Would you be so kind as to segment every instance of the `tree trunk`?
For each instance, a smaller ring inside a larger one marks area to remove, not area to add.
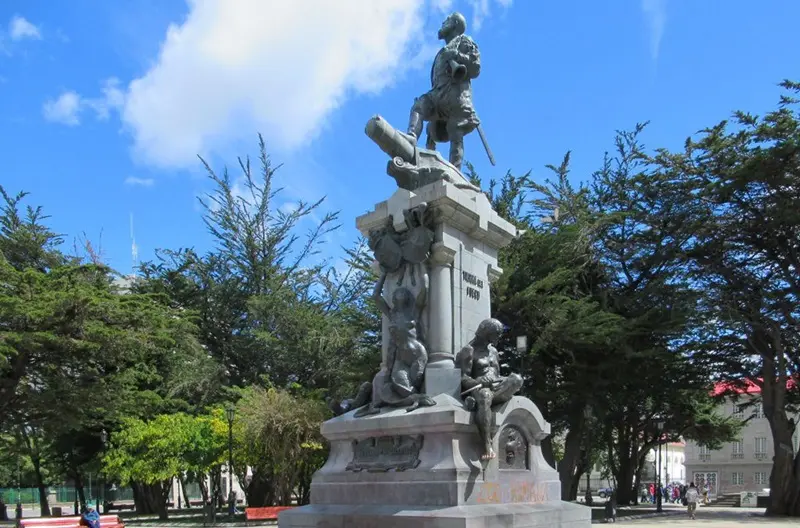
[[[639,491],[641,487],[641,482],[642,464],[640,464],[635,473],[634,482],[633,490],[634,489],[633,496],[635,506],[639,504],[640,495]]]
[[[800,516],[800,453],[795,454],[793,450],[792,436],[794,431],[786,412],[787,403],[786,399],[787,387],[785,356],[779,328],[769,328],[765,333],[763,329],[758,329],[759,337],[767,336],[772,339],[761,341],[772,346],[765,346],[761,349],[762,365],[762,402],[764,413],[771,428],[775,455],[770,480],[770,493],[769,504],[766,511],[767,515],[780,516]]]
[[[552,437],[548,437],[541,441],[541,446],[542,454],[545,460],[551,467],[556,468],[556,462],[553,447]]]
[[[203,502],[204,505],[210,501],[210,496],[208,475],[202,474],[197,477],[197,482],[200,489]]]
[[[276,501],[275,483],[271,473],[263,468],[255,467],[250,481],[245,488],[245,493],[248,505],[252,507],[261,507],[274,505]]]
[[[173,479],[168,479],[161,482],[160,486],[161,490],[161,499],[157,505],[157,509],[159,520],[168,520],[168,506],[169,496],[172,490],[172,485]]]
[[[131,485],[133,491],[135,508],[137,514],[146,515],[158,514],[160,518],[162,513],[161,509],[166,509],[165,499],[163,501],[163,492],[161,483],[150,484],[146,484],[138,482],[132,482]]]
[[[573,501],[577,499],[577,487],[572,486],[578,464],[582,455],[583,417],[575,419],[576,427],[571,427],[566,436],[564,450],[564,456],[559,465],[558,471],[561,484],[561,492],[562,500],[569,501]]]
[[[50,517],[51,515],[47,493],[47,487],[44,481],[41,469],[41,461],[38,455],[31,458],[34,470],[37,486],[39,493],[39,500],[41,515],[41,517]]]
[[[37,474],[37,480],[39,480],[37,486],[39,493],[40,517],[51,517],[51,511],[49,506],[48,495],[47,496],[48,491],[47,486],[40,482],[41,477]]]
[[[618,444],[616,450],[616,458],[618,463],[617,470],[614,476],[617,482],[617,503],[620,505],[629,505],[635,503],[636,497],[636,493],[633,486],[636,473],[640,465],[639,462],[638,443],[631,441],[627,435],[618,435],[622,439]]]
[[[183,495],[186,510],[187,509],[191,509],[190,499],[187,493],[186,488],[186,480],[183,476],[179,476],[179,481],[180,489]]]
[[[29,435],[25,427],[21,427],[21,434],[27,447],[29,456],[33,465],[36,483],[39,493],[40,512],[42,517],[49,517],[51,515],[47,493],[47,488],[45,484],[41,469],[41,457],[38,437],[35,431],[33,435]]]
[[[223,495],[223,491],[221,488],[221,469],[217,467],[210,470],[210,476],[213,506],[216,510],[224,507]]]
[[[800,516],[800,453],[794,455],[792,443],[792,431],[784,409],[774,409],[772,419],[768,420],[772,430],[774,450],[775,454],[770,479],[770,498],[766,514],[780,516]],[[765,402],[768,397],[764,396]]]
[[[75,474],[75,487],[78,498],[79,507],[79,511],[85,510],[86,506],[86,501],[85,492],[82,479],[82,475],[76,471]]]

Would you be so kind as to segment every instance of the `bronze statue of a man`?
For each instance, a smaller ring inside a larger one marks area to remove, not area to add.
[[[445,40],[445,45],[437,54],[432,65],[431,76],[432,89],[416,99],[411,111],[408,133],[417,142],[422,131],[423,120],[429,122],[426,148],[433,150],[437,142],[450,142],[449,162],[460,170],[464,155],[464,136],[479,127],[480,121],[473,106],[471,80],[479,76],[481,67],[478,47],[470,37],[464,34],[466,30],[466,19],[459,13],[453,13],[446,18],[438,32],[438,38]]]
[[[492,436],[491,431],[493,407],[507,402],[522,388],[523,380],[520,375],[513,373],[506,377],[500,375],[499,357],[496,346],[504,331],[504,326],[498,319],[490,318],[482,321],[477,328],[473,340],[460,351],[456,359],[457,366],[461,369],[462,379],[462,396],[465,396],[465,408],[476,411],[475,421],[483,443],[482,461],[495,458],[496,454],[492,446]]]

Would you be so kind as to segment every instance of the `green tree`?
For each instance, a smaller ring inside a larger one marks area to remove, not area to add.
[[[160,519],[167,519],[167,502],[173,479],[179,478],[187,471],[203,474],[223,463],[227,444],[226,425],[219,416],[192,416],[182,413],[158,415],[149,421],[130,418],[124,420],[122,428],[112,436],[111,446],[103,460],[106,471],[119,479],[122,484],[132,486],[137,499],[137,509],[142,513],[157,512]]]
[[[310,483],[312,474],[323,465],[327,452],[325,441],[320,432],[321,423],[330,415],[321,398],[290,394],[288,391],[270,388],[251,387],[244,390],[237,406],[237,454],[235,458],[240,482],[246,482],[245,491],[250,506],[262,506],[275,504],[290,505],[295,491],[300,504],[308,503],[310,496]],[[249,480],[244,478],[246,465],[252,469],[252,476]]]
[[[347,394],[377,368],[379,357],[378,315],[367,294],[373,277],[368,265],[366,244],[362,241],[347,251],[344,272],[317,256],[325,236],[336,228],[337,214],[320,214],[323,201],[295,204],[289,211],[281,202],[276,173],[260,141],[260,170],[252,169],[249,159],[241,160],[242,177],[235,181],[226,170],[220,176],[206,164],[214,189],[203,201],[204,220],[216,246],[210,253],[200,256],[194,250],[164,251],[159,254],[159,262],[143,265],[143,279],[135,286],[138,292],[166,293],[173,305],[197,314],[201,339],[213,357],[228,370],[228,385],[238,387],[263,384],[265,379],[278,386],[298,383],[307,389],[329,389],[337,397]],[[304,222],[312,222],[317,215],[321,216],[304,237],[297,233]]]
[[[798,408],[800,389],[797,383],[800,367],[798,320],[800,316],[800,281],[797,274],[800,221],[800,113],[795,95],[800,89],[800,84],[786,81],[781,84],[787,91],[776,109],[761,117],[744,112],[736,112],[731,123],[724,121],[704,131],[695,139],[688,138],[681,152],[659,151],[646,159],[661,179],[673,181],[685,189],[686,199],[694,208],[690,245],[687,249],[692,279],[696,288],[704,293],[702,305],[703,325],[694,336],[695,360],[734,384],[752,381],[760,387],[764,411],[772,430],[775,453],[771,480],[769,514],[800,516],[800,455],[788,448],[796,424],[790,417]]]
[[[659,193],[661,182],[643,172],[639,158],[638,129],[631,134],[621,133],[617,139],[617,156],[606,158],[602,170],[594,175],[590,184],[572,185],[569,178],[569,153],[559,166],[549,166],[555,179],[518,185],[508,179],[493,200],[497,208],[514,213],[512,220],[529,231],[501,253],[502,267],[509,271],[496,285],[493,311],[511,327],[504,347],[513,351],[515,335],[528,335],[531,348],[521,357],[511,354],[511,368],[522,371],[530,381],[525,389],[551,422],[555,434],[564,436],[563,456],[559,464],[563,497],[575,499],[580,476],[602,452],[617,480],[621,504],[635,500],[635,489],[646,453],[665,438],[658,435],[655,425],[658,420],[665,422],[667,436],[701,434],[703,443],[730,437],[735,426],[699,404],[710,403],[708,371],[692,365],[684,341],[693,330],[696,295],[681,274],[687,265],[681,259],[685,238],[678,237],[682,216],[679,190]],[[677,395],[684,401],[694,401],[698,405],[671,404]],[[522,191],[528,192],[527,207],[520,207]],[[710,420],[717,428],[704,427]]]

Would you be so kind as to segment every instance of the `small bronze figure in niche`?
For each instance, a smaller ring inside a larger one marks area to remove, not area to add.
[[[510,425],[502,429],[499,439],[499,447],[503,456],[499,461],[499,469],[529,469],[528,464],[528,443],[523,433],[516,426]]]

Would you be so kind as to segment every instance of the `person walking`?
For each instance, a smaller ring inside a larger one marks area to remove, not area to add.
[[[687,511],[689,515],[690,519],[694,520],[698,501],[700,496],[698,491],[694,483],[692,482],[686,492],[685,498],[687,505]]]

